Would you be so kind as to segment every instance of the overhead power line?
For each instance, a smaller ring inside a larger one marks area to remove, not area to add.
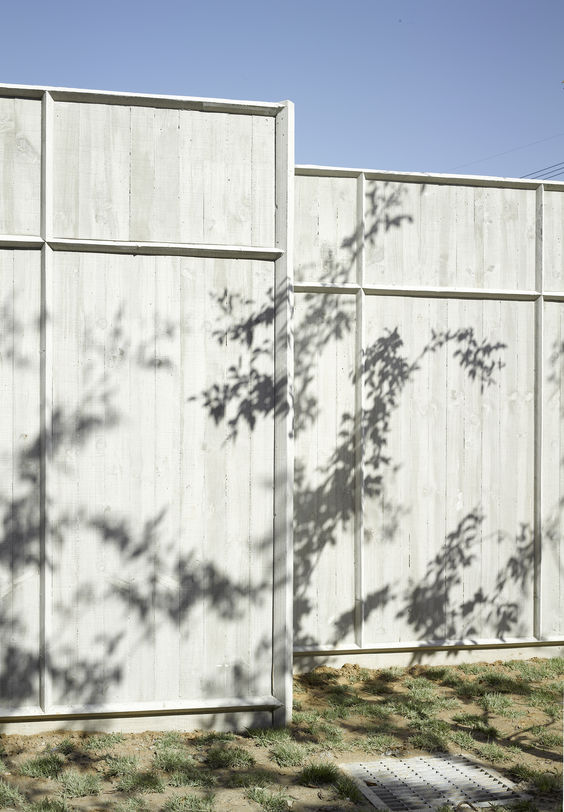
[[[554,179],[564,174],[564,168],[552,174],[547,175],[540,178],[535,178],[535,180],[541,180],[539,181]]]
[[[553,171],[559,170],[564,168],[564,161],[551,165],[543,168],[527,174],[520,177],[525,178],[533,178],[536,176],[542,175],[544,173],[549,173]]]
[[[484,157],[484,158],[453,167],[448,171],[453,171],[473,165],[520,150],[527,148],[527,147],[546,142],[560,137],[564,137],[564,133],[559,133],[536,141],[512,148],[508,150]]]

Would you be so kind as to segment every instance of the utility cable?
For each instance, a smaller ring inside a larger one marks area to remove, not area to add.
[[[525,178],[532,178],[535,176],[540,175],[545,172],[548,172],[557,168],[564,167],[564,161],[562,161],[550,166],[548,166],[543,168],[527,174],[520,177]]]
[[[561,137],[564,137],[564,133],[560,133],[549,137],[532,142],[498,153],[488,156],[478,160],[453,167],[448,171],[454,171],[469,166],[481,163],[485,161],[511,153],[525,148],[534,145],[538,144]]]

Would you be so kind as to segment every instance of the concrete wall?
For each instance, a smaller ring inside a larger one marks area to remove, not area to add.
[[[291,366],[287,340],[277,347],[290,308],[287,239],[291,233],[292,113],[290,104],[267,105],[4,87],[0,97],[0,577],[0,719],[67,726],[78,715],[107,727],[123,714],[134,714],[142,727],[199,724],[205,711],[208,725],[265,723],[285,718],[289,704],[291,587],[288,583],[291,494],[287,454],[291,422],[287,376]]]
[[[30,731],[46,726],[133,729],[283,723],[290,712],[292,651],[296,668],[366,656],[405,663],[439,652],[444,656],[523,656],[564,646],[563,529],[564,187],[560,184],[299,167],[294,178],[292,106],[0,85],[0,727]]]
[[[442,657],[512,646],[511,656],[535,646],[564,644],[563,452],[562,380],[564,292],[562,241],[564,192],[562,185],[474,178],[435,177],[299,166],[296,171],[295,248],[296,309],[295,582],[295,662],[299,668],[386,651],[405,663],[442,651]]]

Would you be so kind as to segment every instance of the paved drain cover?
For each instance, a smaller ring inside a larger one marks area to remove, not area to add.
[[[397,812],[424,810],[436,810],[438,806],[448,803],[452,805],[466,803],[478,808],[487,808],[492,804],[513,802],[527,797],[511,782],[494,771],[487,769],[463,756],[444,755],[431,757],[417,757],[408,759],[386,758],[374,762],[348,763],[339,766],[354,778],[362,792],[375,808]]]

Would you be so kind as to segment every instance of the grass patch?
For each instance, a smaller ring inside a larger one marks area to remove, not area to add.
[[[115,812],[146,812],[149,808],[144,800],[139,798],[132,797],[123,802],[117,804],[115,808]]]
[[[203,798],[196,795],[188,795],[184,796],[177,796],[168,800],[162,808],[162,812],[213,812],[214,808],[214,801],[213,796],[207,796]]]
[[[228,787],[237,788],[264,787],[275,782],[273,774],[267,770],[259,768],[245,772],[233,773],[229,778],[227,783]]]
[[[107,764],[107,768],[104,775],[109,778],[121,777],[137,770],[137,758],[130,756],[115,756],[108,754],[104,756],[104,760]]]
[[[393,682],[398,681],[402,677],[404,673],[404,669],[400,667],[391,667],[386,669],[382,669],[378,674],[377,679],[378,679],[384,682]]]
[[[307,756],[307,750],[304,745],[293,741],[281,741],[274,744],[269,752],[272,760],[280,767],[302,766]]]
[[[234,734],[230,732],[220,732],[212,731],[205,734],[202,734],[195,739],[193,743],[197,746],[202,746],[222,742],[232,741],[236,738]]]
[[[509,676],[502,672],[497,670],[491,670],[480,676],[478,682],[496,690],[497,692],[515,694],[529,694],[530,688],[526,681]]]
[[[185,786],[191,786],[200,787],[208,789],[214,786],[217,782],[216,778],[210,771],[195,763],[188,761],[182,768],[177,770],[172,773],[169,780],[169,784],[176,787]]]
[[[76,770],[68,770],[60,775],[58,779],[61,785],[62,794],[67,797],[75,798],[93,795],[98,795],[100,791],[100,779],[94,775],[85,773],[81,773]]]
[[[340,772],[338,777],[334,785],[340,797],[348,799],[352,801],[356,804],[363,801],[363,796],[353,779],[349,776]]]
[[[264,812],[284,812],[291,809],[291,805],[286,795],[280,792],[276,792],[260,787],[252,787],[246,792],[246,797],[258,804]]]
[[[466,750],[474,750],[475,740],[469,733],[465,731],[458,730],[452,732],[450,737],[452,741],[460,747]]]
[[[481,698],[480,703],[484,710],[489,713],[493,713],[502,716],[510,716],[514,715],[514,702],[508,695],[495,692],[493,693],[486,693]]]
[[[246,735],[250,738],[254,739],[257,743],[263,745],[269,745],[274,742],[287,741],[291,739],[291,734],[288,728],[270,728],[260,729],[251,728],[246,730]]]
[[[299,783],[305,786],[316,787],[327,785],[333,785],[337,791],[340,797],[349,799],[356,803],[362,801],[363,797],[355,783],[351,778],[340,771],[335,764],[328,762],[320,762],[307,765],[300,773],[297,779]]]
[[[499,737],[499,732],[497,728],[489,723],[480,716],[469,714],[461,714],[453,716],[453,722],[465,725],[488,739],[497,738]]]
[[[494,742],[488,742],[484,743],[480,742],[475,742],[474,749],[486,760],[493,763],[498,762],[508,761],[512,759],[512,755],[505,749],[496,743]]]
[[[76,747],[73,741],[68,738],[64,738],[56,747],[57,751],[65,755],[69,755],[76,751]]]
[[[17,807],[25,804],[24,796],[15,788],[10,785],[2,779],[0,779],[0,806],[3,807],[13,806]]]
[[[254,757],[241,747],[236,746],[214,745],[209,751],[206,757],[206,761],[210,768],[215,769],[238,767],[248,767],[252,766],[256,763]]]
[[[45,798],[32,803],[26,806],[25,807],[26,812],[70,812],[70,808],[64,800]]]
[[[408,741],[413,748],[430,752],[446,752],[448,749],[448,744],[449,738],[431,731],[421,731],[411,736],[410,736]]]
[[[358,741],[363,750],[372,753],[379,753],[388,750],[402,748],[402,743],[397,737],[382,733],[367,736]]]
[[[133,793],[137,792],[144,793],[157,793],[164,792],[165,786],[161,778],[155,773],[151,771],[137,771],[124,774],[120,779],[116,785],[117,789],[124,792]]]
[[[549,794],[553,794],[560,793],[562,789],[562,776],[555,773],[541,770],[537,770],[523,764],[519,764],[509,769],[513,777],[521,781],[527,782],[530,786],[535,788],[539,792]]]
[[[19,768],[19,774],[34,778],[57,778],[61,771],[64,765],[64,760],[59,754],[47,754],[25,761]]]
[[[171,773],[184,770],[194,765],[194,759],[189,754],[182,750],[169,748],[158,749],[153,758],[153,768],[162,770],[167,773]]]
[[[84,749],[98,752],[110,748],[124,741],[124,735],[117,733],[110,733],[106,734],[101,734],[90,737],[84,745]]]
[[[176,731],[168,731],[154,740],[154,746],[158,749],[179,748],[184,746],[185,742],[181,734]]]
[[[534,745],[542,749],[547,749],[561,747],[563,743],[562,735],[552,731],[547,730],[544,726],[537,726],[532,728],[530,732],[535,737],[533,741]]]
[[[332,784],[338,779],[340,772],[336,765],[330,762],[320,762],[307,765],[300,773],[297,778],[299,784],[306,786],[318,787],[323,785]]]

